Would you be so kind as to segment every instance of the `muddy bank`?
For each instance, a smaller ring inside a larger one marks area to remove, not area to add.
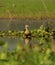
[[[36,14],[35,13],[33,14],[12,14],[10,15],[6,14],[0,15],[0,19],[42,19],[40,20],[45,19],[55,19],[55,15],[53,14],[40,13]]]

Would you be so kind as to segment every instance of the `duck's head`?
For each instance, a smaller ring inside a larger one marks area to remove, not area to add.
[[[24,25],[26,26],[24,27],[28,29],[29,27],[29,25]]]

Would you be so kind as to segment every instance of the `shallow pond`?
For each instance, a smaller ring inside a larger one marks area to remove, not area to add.
[[[37,29],[43,24],[44,25],[48,22],[50,22],[54,24],[50,26],[53,26],[51,27],[55,29],[55,20],[47,19],[48,20],[41,19],[43,20],[27,20],[29,19],[24,20],[14,19],[13,20],[7,19],[0,19],[0,31],[6,31],[11,30],[20,31],[24,30],[24,27],[27,23],[29,25],[31,30],[36,29]],[[0,40],[1,40],[8,43],[9,46],[8,46],[7,50],[9,51],[13,51],[16,47],[18,43],[20,43],[24,44],[25,42],[25,40],[21,38],[18,37],[14,38],[10,38],[6,37],[4,38],[0,38]],[[38,43],[39,42],[33,39],[31,39],[31,43],[34,44],[34,43]],[[0,50],[1,52],[3,47],[1,46],[0,46]]]

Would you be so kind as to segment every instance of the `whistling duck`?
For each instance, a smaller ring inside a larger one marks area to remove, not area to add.
[[[31,33],[29,29],[29,25],[25,25],[25,29],[24,34],[25,34],[27,38],[31,36]]]

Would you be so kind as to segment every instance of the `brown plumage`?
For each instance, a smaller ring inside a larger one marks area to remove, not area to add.
[[[31,33],[29,29],[29,25],[25,25],[25,29],[24,34],[25,34],[27,38],[31,36]]]

